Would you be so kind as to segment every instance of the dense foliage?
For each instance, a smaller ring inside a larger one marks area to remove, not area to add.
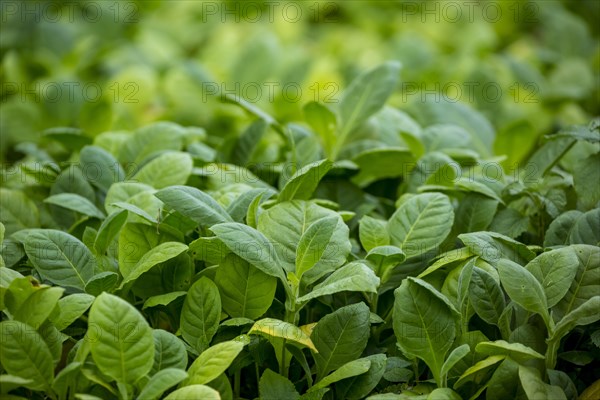
[[[480,16],[471,21],[437,23],[434,30],[398,4],[324,3],[300,22],[232,23],[207,18],[213,10],[184,1],[165,4],[130,2],[133,21],[114,21],[114,7],[95,26],[80,15],[31,22],[7,7],[2,32],[2,187],[0,191],[0,365],[0,395],[17,399],[404,399],[595,399],[600,391],[600,123],[598,112],[598,43],[583,19],[556,2],[499,3],[508,17],[491,24]],[[472,100],[422,92],[416,82],[493,82],[510,95],[491,102],[487,92],[476,90]],[[282,94],[253,101],[220,85],[215,75],[230,83],[296,82],[304,95],[297,102]],[[43,82],[96,83],[103,94],[92,102],[83,95],[50,101]],[[312,29],[319,42],[311,51],[292,44]],[[130,83],[137,102],[116,101],[115,90]],[[221,46],[239,41],[244,50],[218,55]],[[515,10],[538,13],[536,21],[513,17]],[[109,35],[130,39],[111,48]],[[25,90],[38,90],[39,102],[28,99]],[[371,47],[373,52],[356,60],[357,51]],[[341,88],[334,101],[325,90]],[[460,34],[464,41],[449,43],[450,36]],[[40,43],[18,32],[42,38]]]

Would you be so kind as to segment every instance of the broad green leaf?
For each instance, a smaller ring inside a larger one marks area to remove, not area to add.
[[[58,314],[50,316],[50,320],[59,331],[61,331],[70,325],[84,314],[95,300],[95,297],[91,295],[82,293],[77,293],[64,297],[58,301]]]
[[[302,303],[314,298],[344,291],[358,291],[376,293],[380,280],[371,269],[361,262],[352,262],[335,271],[322,282],[314,287],[310,292],[305,295],[298,298],[296,303]]]
[[[587,244],[596,246],[600,246],[600,208],[596,208],[585,213],[578,218],[577,219],[574,224],[569,237],[569,244]]]
[[[353,360],[341,366],[333,372],[317,382],[309,391],[313,392],[326,387],[338,381],[366,373],[369,369],[371,365],[371,361],[366,358]]]
[[[242,133],[236,142],[231,154],[233,162],[237,165],[246,166],[252,159],[253,154],[258,146],[262,138],[266,133],[268,126],[265,120],[259,118],[250,124]]]
[[[216,272],[215,282],[219,288],[223,309],[232,317],[243,317],[254,320],[260,317],[268,310],[272,303],[274,298],[277,285],[277,278],[266,274],[262,271],[234,254],[230,254],[223,259]]]
[[[0,342],[0,361],[4,369],[11,375],[27,380],[32,381],[22,385],[33,390],[48,390],[51,386],[54,376],[54,365],[52,356],[48,347],[43,339],[37,331],[32,327],[24,323],[17,321],[4,321],[0,323],[0,332],[2,339]]]
[[[531,272],[541,285],[546,295],[548,303],[548,307],[552,307],[558,303],[566,294],[577,272],[579,264],[579,260],[573,248],[568,247],[563,248],[542,253],[526,265],[526,269]]]
[[[463,344],[452,350],[452,352],[448,356],[444,362],[440,371],[440,375],[444,381],[447,381],[447,377],[451,369],[471,351],[469,344]]]
[[[96,299],[90,308],[88,332],[86,336],[91,343],[91,353],[97,366],[102,373],[116,380],[120,383],[126,383],[133,384],[148,373],[152,368],[154,357],[154,341],[152,335],[152,330],[139,311],[126,301],[116,296],[106,293],[102,293]]]
[[[110,186],[114,183],[125,180],[125,172],[117,160],[113,156],[113,155],[102,148],[97,146],[85,146],[80,152],[79,156],[82,170],[89,183],[105,192],[109,190]]]
[[[127,136],[127,138],[119,149],[119,160],[128,165],[136,165],[140,164],[147,158],[165,151],[166,150],[180,150],[183,144],[183,139],[185,132],[184,128],[174,123],[170,122],[161,121],[137,129],[134,133]]]
[[[492,275],[480,268],[473,268],[468,290],[468,294],[471,304],[475,311],[483,320],[489,324],[499,325],[502,313],[506,307],[504,295],[500,285]]]
[[[389,235],[386,229],[387,222],[367,216],[365,216],[360,220],[359,227],[359,233],[360,241],[364,249],[369,252],[376,247],[389,245],[390,241]]]
[[[145,210],[137,206],[137,205],[124,202],[118,202],[110,204],[112,205],[110,206],[120,209],[129,211],[137,216],[141,217],[144,220],[148,221],[153,224],[158,224],[158,219],[150,214]],[[142,195],[151,195],[147,192],[139,194]],[[160,206],[155,209],[160,210]],[[137,199],[141,198],[136,196],[135,198]]]
[[[464,248],[455,249],[439,255],[429,267],[424,271],[417,276],[418,278],[422,278],[442,268],[445,268],[449,266],[454,265],[454,263],[461,262],[473,257],[475,255],[466,247]]]
[[[254,188],[256,189],[251,189],[243,193],[234,200],[227,208],[227,213],[230,215],[234,222],[238,222],[242,223],[246,218],[249,209],[251,205],[257,198],[270,197],[276,193],[272,189],[258,188]]]
[[[577,210],[569,210],[560,215],[551,222],[545,234],[544,243],[544,247],[568,245],[570,234],[577,220],[583,213]]]
[[[154,248],[162,241],[155,227],[144,224],[132,223],[126,223],[119,234],[118,258],[119,270],[123,276],[129,276],[142,257]]]
[[[494,355],[487,358],[478,362],[466,370],[455,383],[453,387],[457,389],[463,385],[468,382],[474,382],[477,384],[481,383],[490,372],[493,369],[501,362],[507,357],[503,355]]]
[[[34,202],[26,196],[23,192],[2,187],[0,190],[0,219],[5,226],[7,237],[18,231],[23,229],[39,227],[40,223],[38,210]]]
[[[136,181],[150,185],[158,190],[172,185],[184,185],[191,174],[193,166],[193,161],[191,157],[188,153],[178,152],[167,152],[153,159],[140,168],[140,170],[132,177]]]
[[[192,399],[213,400],[221,400],[221,397],[217,391],[213,389],[208,386],[200,384],[194,384],[182,387],[171,393],[164,400],[188,400]]]
[[[517,263],[524,265],[535,257],[535,254],[525,245],[506,236],[495,232],[486,231],[484,232],[477,232],[460,234],[458,237],[471,252],[488,262],[494,264],[498,259],[505,258]]]
[[[600,153],[596,153],[584,159],[578,161],[575,166],[575,170],[573,175],[575,192],[576,190],[579,202],[583,205],[583,209],[591,209],[597,206],[600,202],[600,185],[590,184],[592,182],[600,182]]]
[[[570,247],[573,248],[578,258],[578,267],[574,279],[570,282],[570,286],[564,297],[553,308],[553,318],[557,321],[578,307],[582,305],[588,300],[600,293],[600,250],[598,247],[589,245],[574,245]]]
[[[67,148],[72,151],[81,149],[84,146],[92,143],[92,138],[86,135],[83,130],[77,128],[65,127],[57,127],[44,130],[42,133],[43,137],[58,141]]]
[[[363,358],[371,362],[369,369],[366,373],[338,381],[335,387],[336,393],[339,393],[340,397],[350,400],[356,400],[365,398],[375,387],[380,381],[386,369],[387,359],[385,354],[375,354]]]
[[[526,310],[540,314],[548,326],[549,322],[548,306],[546,296],[542,286],[528,270],[521,266],[509,260],[503,259],[499,259],[496,264],[502,285],[511,299]]]
[[[461,233],[481,231],[486,230],[494,218],[498,204],[497,200],[475,193],[468,193],[460,202],[459,206],[456,212],[456,229]]]
[[[510,358],[505,358],[500,365],[496,369],[487,383],[486,396],[486,400],[501,400],[517,398],[521,391],[518,376],[518,370],[519,364]]]
[[[414,166],[416,161],[413,154],[407,148],[384,147],[386,148],[380,148],[370,149],[362,152],[351,160],[358,165],[360,169],[359,173],[351,178],[352,182],[363,188],[376,181],[388,178],[394,178],[404,176],[409,173]]]
[[[600,315],[598,311],[600,308],[600,296],[598,295],[591,298],[567,314],[557,323],[547,342],[560,340],[563,337],[574,328],[579,325],[587,325],[600,320]]]
[[[94,244],[94,248],[98,254],[104,254],[115,238],[119,233],[121,229],[126,222],[128,217],[127,211],[121,210],[111,214],[104,220],[99,228]]]
[[[287,201],[295,199],[305,200],[310,198],[320,181],[331,168],[333,165],[332,160],[324,159],[309,164],[296,171],[290,178],[282,189],[278,197],[278,201],[281,202]]]
[[[296,266],[295,273],[300,281],[302,275],[320,261],[327,247],[330,243],[332,236],[340,218],[339,216],[330,216],[318,220],[311,224],[301,237],[298,246],[296,253]]]
[[[155,266],[176,257],[184,252],[188,250],[188,248],[185,244],[176,242],[166,242],[161,244],[147,252],[125,276],[125,273],[121,286],[122,287],[127,283],[135,280]]]
[[[161,370],[155,374],[154,374],[139,394],[138,399],[153,400],[160,398],[165,391],[181,382],[187,377],[187,373],[181,369],[171,368]]]
[[[371,116],[382,108],[388,98],[394,90],[399,78],[400,63],[396,62],[387,62],[367,72],[356,78],[344,92],[343,96],[340,102],[339,112],[340,120],[340,137],[338,140],[338,146],[343,145],[348,134]]]
[[[230,222],[233,220],[226,211],[212,197],[200,190],[189,186],[170,186],[154,194],[167,205],[198,223],[204,226],[210,226],[221,223]]]
[[[433,287],[422,280],[409,277],[403,281],[400,287],[394,291],[395,299],[393,311],[393,326],[398,344],[402,351],[412,356],[422,358],[431,370],[437,383],[441,384],[441,370],[446,354],[451,347],[457,333],[458,313],[447,299]]]
[[[27,236],[24,247],[29,258],[41,277],[57,285],[75,288],[83,291],[86,283],[94,275],[95,260],[92,254],[86,246],[76,238],[62,231],[46,229],[48,230],[32,230]]]
[[[141,193],[148,192],[153,193],[156,191],[152,186],[135,182],[117,182],[110,186],[105,198],[104,205],[108,214],[111,214],[120,209],[112,204],[117,203],[125,203],[129,204],[131,200]]]
[[[437,388],[427,395],[427,400],[435,400],[439,399],[450,400],[462,400],[462,398],[458,393],[453,390],[449,388]]]
[[[184,370],[186,369],[188,361],[188,355],[183,341],[171,333],[161,329],[154,329],[152,333],[153,337],[155,351],[153,365],[150,373],[154,374],[161,370],[174,368]]]
[[[181,315],[180,329],[183,337],[194,349],[200,353],[207,349],[218,328],[221,311],[221,301],[217,287],[211,280],[206,277],[202,277],[190,287],[184,302]]]
[[[82,363],[78,362],[69,362],[61,371],[57,373],[52,386],[52,390],[56,393],[59,398],[68,398],[68,392],[76,390],[76,387],[79,382],[78,379],[81,375]]]
[[[192,364],[188,370],[188,378],[182,384],[186,386],[188,385],[205,384],[215,379],[227,369],[244,347],[243,343],[236,341],[225,341],[210,347],[202,353]]]
[[[27,324],[37,329],[43,324],[50,315],[57,304],[65,289],[58,287],[43,287],[33,292],[21,305],[18,309],[13,311],[13,319]]]
[[[489,356],[498,355],[504,355],[518,362],[522,363],[528,360],[535,359],[544,359],[544,356],[529,347],[519,343],[510,343],[503,340],[497,340],[493,342],[484,342],[478,343],[475,349],[478,353],[484,354]]]
[[[116,286],[119,278],[119,275],[115,272],[108,271],[104,271],[97,274],[91,277],[85,286],[85,292],[89,294],[94,296],[98,295],[103,292],[109,292],[113,290]]]
[[[325,153],[327,156],[331,155],[336,141],[336,127],[337,123],[335,114],[328,108],[324,105],[315,101],[311,101],[304,106],[303,109],[306,120],[313,130],[319,137]]]
[[[45,203],[56,205],[76,212],[86,216],[88,216],[100,219],[104,219],[105,217],[104,213],[100,210],[91,202],[86,198],[74,193],[62,193],[50,196],[44,199]]]
[[[395,246],[379,246],[374,248],[367,254],[366,259],[371,262],[371,263],[376,275],[385,283],[391,275],[394,268],[399,264],[405,261],[406,256],[402,250]]]
[[[195,259],[204,261],[209,265],[221,264],[225,257],[232,253],[227,246],[219,239],[215,236],[210,236],[208,237],[201,237],[193,241],[189,244],[190,254]]]
[[[238,223],[223,223],[221,224],[213,225],[210,229],[232,252],[256,267],[268,275],[273,276],[282,280],[282,282],[286,282],[286,276],[280,264],[276,253],[272,243],[260,232],[246,225]]]
[[[309,201],[294,200],[289,202],[280,203],[266,210],[259,216],[258,229],[273,244],[279,260],[284,269],[290,272],[294,271],[298,244],[302,236],[311,224],[323,218],[340,214]],[[351,249],[348,227],[340,218],[329,243],[318,263],[305,273],[303,280],[306,285],[310,285],[329,272],[332,272],[340,266],[344,264]]]
[[[166,306],[170,304],[176,300],[186,296],[188,292],[182,291],[175,291],[177,292],[172,292],[154,296],[151,297],[146,300],[142,308],[143,309],[159,306]]]
[[[522,387],[526,394],[528,399],[548,399],[565,400],[567,399],[563,391],[559,387],[550,385],[543,381],[536,370],[530,367],[519,365],[518,373]]]
[[[424,193],[412,197],[407,200],[397,209],[388,222],[387,229],[389,233],[391,244],[400,247],[409,258],[421,255],[439,246],[450,232],[454,219],[453,209],[448,197],[439,193]]]
[[[252,327],[248,333],[251,334],[258,334],[268,338],[283,339],[289,342],[310,348],[313,352],[318,352],[318,351],[308,335],[295,325],[279,320],[271,318],[265,318],[256,322]]]
[[[320,380],[330,372],[351,361],[358,358],[366,346],[369,335],[370,324],[369,319],[370,315],[369,308],[363,303],[359,303],[340,308],[322,318],[315,327],[311,335],[311,339],[319,353],[313,354],[317,370],[317,379]]]
[[[283,399],[296,400],[300,398],[299,394],[296,390],[292,382],[288,379],[276,373],[269,369],[266,369],[259,382],[259,391],[261,400],[279,400]]]

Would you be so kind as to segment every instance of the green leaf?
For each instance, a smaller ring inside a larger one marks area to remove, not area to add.
[[[161,189],[173,185],[184,185],[187,181],[192,172],[193,166],[193,161],[191,157],[188,153],[178,152],[167,152],[153,159],[143,166],[132,178],[138,182],[147,184],[157,189]]]
[[[154,374],[161,370],[174,368],[184,370],[186,369],[188,362],[188,355],[183,341],[171,333],[161,329],[156,329],[152,331],[155,351],[153,365],[150,373]]]
[[[283,339],[294,344],[307,347],[316,353],[318,351],[308,335],[298,327],[292,324],[279,320],[271,318],[265,318],[258,321],[253,325],[248,334],[259,334],[269,339],[275,338],[276,339]]]
[[[597,295],[600,291],[600,250],[598,247],[589,245],[573,245],[572,248],[574,249],[579,261],[577,271],[566,294],[553,309],[553,317],[557,320],[563,317],[578,307],[582,305],[588,300]]]
[[[309,392],[313,392],[326,387],[341,380],[360,375],[366,373],[369,369],[371,365],[371,360],[364,358],[353,360],[341,366],[336,370],[319,381],[311,388],[310,387]]]
[[[499,325],[502,314],[506,307],[504,294],[499,284],[493,276],[481,268],[473,268],[469,286],[468,295],[472,306],[477,314],[486,322],[490,324]]]
[[[475,348],[478,353],[484,354],[489,356],[498,355],[504,355],[511,358],[516,361],[522,363],[532,359],[539,359],[543,360],[544,356],[529,347],[519,343],[510,343],[503,340],[499,340],[491,342],[479,342]]]
[[[33,390],[49,390],[54,378],[54,365],[52,356],[48,347],[43,339],[35,329],[19,321],[4,321],[0,323],[0,332],[2,339],[0,342],[0,361],[4,369],[10,374],[26,380],[31,380],[27,383],[22,385]]]
[[[573,138],[566,137],[558,138],[548,140],[542,145],[538,147],[535,153],[531,156],[527,162],[528,168],[523,168],[521,172],[521,179],[526,183],[533,183],[538,181],[551,170],[551,169],[576,142]]]
[[[79,153],[81,168],[89,183],[105,192],[108,190],[113,183],[125,180],[125,173],[120,165],[113,155],[102,148],[97,146],[85,146]]]
[[[108,271],[104,271],[99,273],[95,275],[89,280],[85,286],[85,292],[94,296],[98,295],[103,292],[110,292],[115,288],[119,278],[119,275],[115,272]]]
[[[50,315],[57,304],[65,289],[58,287],[44,287],[35,291],[22,303],[18,309],[13,311],[13,319],[27,324],[37,329],[43,324]]]
[[[271,242],[260,232],[248,226],[238,223],[224,223],[213,225],[210,229],[232,252],[256,267],[266,274],[280,279],[286,283],[286,276],[278,261],[277,255]]]
[[[260,215],[258,223],[258,230],[263,233],[274,246],[279,261],[285,270],[291,272],[295,270],[295,263],[298,245],[302,236],[311,224],[322,218],[339,215],[334,211],[323,207],[309,201],[294,200],[289,202],[280,203],[266,210]],[[348,226],[340,218],[335,228],[332,237],[319,262],[304,274],[303,280],[306,285],[312,284],[326,274],[335,270],[345,262],[351,249]]]
[[[559,387],[546,384],[540,377],[536,370],[530,367],[519,365],[518,373],[522,387],[526,394],[528,399],[548,399],[565,400],[567,399],[563,391]]]
[[[545,234],[544,243],[544,247],[568,245],[570,234],[577,220],[583,213],[577,210],[569,210],[560,215],[551,222]]]
[[[359,233],[360,241],[364,249],[369,252],[376,247],[389,245],[390,241],[389,235],[386,229],[387,222],[367,216],[365,216],[360,220],[359,227]]]
[[[303,109],[306,120],[313,130],[319,137],[325,153],[327,156],[331,155],[336,141],[336,127],[337,123],[335,114],[328,108],[324,105],[315,101],[311,101],[304,106]]]
[[[46,229],[48,230],[32,230],[27,236],[24,246],[28,257],[42,278],[58,285],[75,288],[83,291],[87,282],[94,275],[95,260],[88,248],[80,241],[74,237],[62,231]]]
[[[567,314],[557,323],[547,342],[560,340],[563,337],[570,331],[577,326],[590,324],[600,320],[600,315],[597,310],[600,309],[600,296],[594,296]]]
[[[457,333],[458,313],[445,297],[429,284],[419,279],[409,277],[403,281],[400,287],[394,291],[395,299],[393,311],[393,327],[399,347],[407,354],[423,359],[430,368],[437,383],[441,385],[441,371],[446,354],[451,347]]]
[[[177,242],[165,242],[153,248],[145,254],[142,257],[130,271],[126,274],[122,271],[124,278],[121,285],[122,288],[127,283],[135,280],[158,264],[162,263],[174,258],[188,250],[188,248],[185,244]]]
[[[278,201],[281,202],[287,201],[295,199],[305,200],[310,198],[320,181],[331,168],[333,165],[332,160],[324,159],[304,166],[293,174],[282,189],[278,197]]]
[[[496,263],[502,285],[511,299],[526,310],[540,314],[549,327],[549,322],[548,305],[546,296],[542,286],[528,270],[521,266],[509,260],[501,259]]]
[[[286,378],[276,373],[269,369],[266,369],[259,382],[259,391],[261,400],[279,400],[283,399],[296,400],[300,398],[299,394],[296,390],[292,382]]]
[[[486,392],[486,400],[504,400],[510,398],[518,398],[518,396],[522,390],[521,390],[518,378],[518,370],[519,364],[510,358],[505,358],[488,380]]]
[[[158,306],[166,306],[178,299],[186,296],[188,292],[182,291],[177,291],[154,296],[148,298],[144,303],[142,310]]]
[[[218,328],[221,311],[221,301],[217,286],[211,280],[206,277],[202,277],[190,287],[184,302],[181,314],[181,318],[180,329],[183,337],[196,351],[200,353],[207,349]]]
[[[475,193],[468,193],[461,201],[456,213],[456,225],[455,229],[460,232],[473,232],[486,230],[494,218],[498,204],[497,200]]]
[[[505,258],[523,265],[532,260],[536,255],[527,246],[504,235],[494,232],[487,231],[485,232],[477,232],[460,234],[458,237],[470,251],[484,260],[493,264],[500,258]]]
[[[578,218],[577,219],[571,231],[569,238],[569,244],[588,244],[596,246],[600,246],[600,208],[596,208],[585,213]]]
[[[578,270],[579,261],[573,248],[567,247],[542,253],[526,265],[526,269],[535,277],[542,286],[547,297],[548,307],[552,307],[558,303],[566,294]]]
[[[213,400],[221,400],[221,397],[217,391],[213,389],[208,386],[199,384],[194,384],[187,386],[183,387],[173,392],[166,397],[165,396],[165,400],[188,400],[192,399]]]
[[[223,309],[232,317],[243,317],[254,320],[260,317],[268,310],[272,303],[274,298],[277,285],[277,279],[265,273],[234,254],[230,254],[223,259],[217,270],[215,280],[220,292]]]
[[[167,205],[201,225],[208,227],[219,223],[232,222],[233,220],[220,204],[217,203],[212,197],[198,189],[187,186],[171,186],[159,191],[155,195]]]
[[[111,214],[104,220],[99,228],[94,244],[95,251],[99,254],[104,254],[115,238],[119,233],[121,229],[126,222],[129,214],[124,210],[120,210]]]
[[[23,229],[39,227],[40,223],[38,210],[34,202],[28,198],[25,194],[20,191],[3,188],[0,188],[0,219],[5,226],[7,237],[18,231]]]
[[[335,386],[336,393],[339,393],[339,397],[351,400],[356,400],[365,398],[375,387],[380,381],[386,369],[387,359],[385,354],[375,354],[363,358],[371,362],[369,369],[366,373],[349,378],[341,380]]]
[[[414,166],[416,161],[413,154],[407,148],[384,147],[386,148],[377,148],[364,151],[355,156],[352,160],[359,168],[359,173],[351,178],[352,182],[361,187],[365,187],[376,181],[388,178],[395,178],[403,176],[409,173]]]
[[[341,146],[350,132],[357,127],[382,108],[388,98],[394,90],[399,78],[400,63],[394,61],[385,63],[365,73],[353,80],[344,93],[340,103],[339,113],[340,119],[340,135],[338,146]]]
[[[160,371],[153,375],[138,396],[139,399],[150,400],[154,400],[160,398],[165,391],[181,382],[187,377],[187,373],[180,369],[172,368],[168,368]]]
[[[311,335],[311,339],[318,351],[314,356],[319,381],[330,372],[351,361],[358,358],[366,346],[369,335],[370,324],[369,319],[370,315],[369,308],[363,303],[359,303],[340,308],[322,318],[315,327]]]
[[[89,327],[86,336],[90,343],[92,355],[97,366],[102,373],[116,380],[120,383],[126,383],[133,384],[148,373],[152,368],[154,357],[154,341],[152,335],[152,330],[139,311],[126,301],[116,296],[106,293],[102,293],[97,297],[92,306],[89,315]]]
[[[483,360],[479,361],[475,364],[467,369],[454,384],[454,389],[457,389],[463,385],[468,382],[474,382],[478,384],[485,380],[485,376],[501,362],[507,357],[503,355],[496,355],[494,356],[490,356]]]
[[[189,377],[181,384],[185,386],[208,383],[215,379],[227,369],[244,347],[243,343],[236,341],[225,341],[210,347],[202,353],[192,364],[188,370]]]
[[[468,354],[471,350],[469,344],[463,344],[451,350],[452,351],[446,359],[441,367],[440,374],[443,380],[446,381],[448,374],[453,367]]]
[[[314,298],[344,291],[358,291],[376,293],[380,280],[371,269],[361,262],[352,262],[335,271],[322,282],[314,287],[309,293],[297,299],[296,303],[302,303]]]
[[[301,280],[302,275],[320,261],[327,247],[330,243],[332,236],[340,218],[339,216],[330,216],[318,220],[311,224],[301,237],[296,252],[296,267],[295,272],[299,280]]]
[[[403,202],[390,219],[387,226],[391,244],[400,247],[408,258],[418,256],[439,246],[450,232],[454,219],[453,209],[448,197],[439,193],[425,193],[414,196]]]
[[[100,219],[104,219],[105,217],[104,213],[98,209],[95,205],[86,198],[74,193],[62,193],[50,196],[44,199],[44,203],[52,204],[74,211],[83,215]]]
[[[184,128],[174,123],[170,122],[161,121],[138,129],[132,134],[129,134],[119,150],[119,158],[123,163],[131,165],[136,165],[140,164],[146,159],[167,150],[180,150],[183,144],[183,140],[185,132]]]
[[[268,125],[264,119],[257,119],[253,122],[252,122],[240,136],[236,142],[232,152],[232,159],[235,164],[241,166],[246,166],[252,159],[253,154],[258,146],[262,138],[267,131]]]
[[[95,299],[95,297],[91,295],[82,293],[76,293],[71,295],[70,295],[63,298],[58,301],[58,314],[50,316],[50,320],[59,331],[61,331],[70,325],[87,311]]]
[[[243,193],[239,196],[227,207],[227,211],[229,215],[230,215],[234,222],[238,222],[242,223],[246,217],[249,209],[252,203],[257,200],[265,196],[270,197],[276,192],[270,189],[258,188],[254,188],[256,189],[251,189]]]

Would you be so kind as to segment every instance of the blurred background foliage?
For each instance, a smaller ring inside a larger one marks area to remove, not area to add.
[[[493,2],[443,1],[276,1],[173,1],[2,1],[0,37],[1,131],[2,161],[12,163],[35,151],[45,129],[59,126],[79,128],[91,138],[105,131],[131,130],[162,119],[205,128],[211,145],[218,147],[225,137],[238,136],[251,118],[236,106],[223,103],[215,92],[237,93],[284,123],[303,120],[302,106],[315,99],[334,107],[344,87],[359,73],[389,59],[402,62],[401,82],[389,104],[406,111],[424,126],[435,122],[435,108],[423,113],[421,104],[439,102],[438,90],[454,101],[467,103],[487,117],[496,132],[496,142],[506,142],[505,135],[518,135],[522,140],[509,142],[523,152],[535,147],[535,139],[571,124],[585,124],[599,112],[600,51],[598,1],[507,1]]]

